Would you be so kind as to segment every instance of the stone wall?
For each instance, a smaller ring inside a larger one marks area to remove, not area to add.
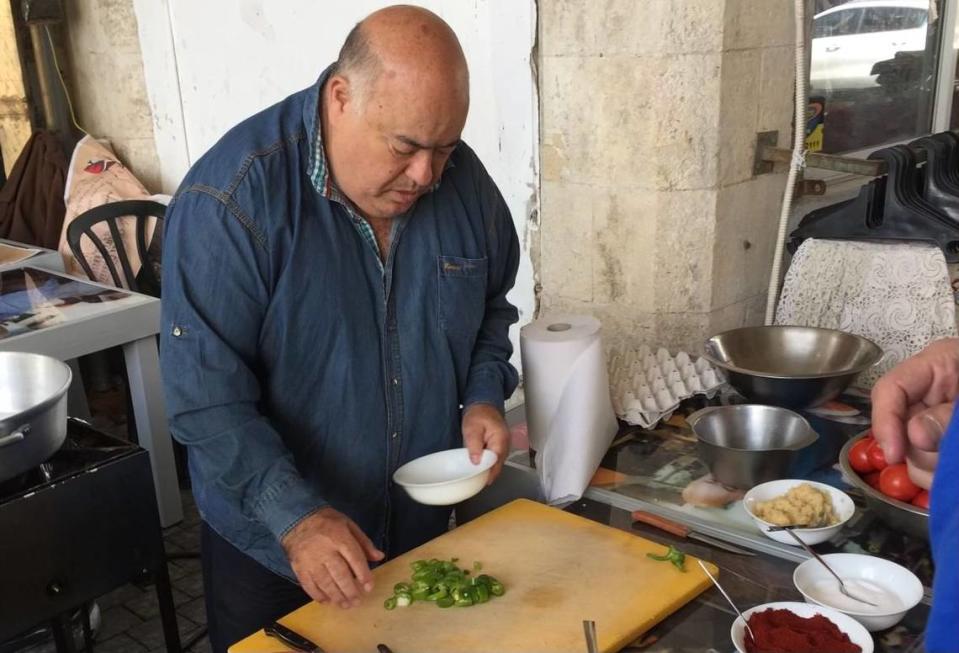
[[[540,0],[539,42],[542,155],[541,212],[538,251],[541,312],[571,311],[596,313],[610,330],[631,332],[651,344],[698,350],[701,339],[718,330],[761,321],[785,174],[752,177],[753,150],[757,131],[779,130],[782,142],[788,141],[792,110],[792,3],[787,0],[606,0],[588,3],[572,0]]]

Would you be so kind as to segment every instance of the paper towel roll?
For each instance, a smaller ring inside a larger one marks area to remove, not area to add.
[[[531,447],[536,450],[536,464],[545,496],[551,504],[571,502],[582,496],[618,429],[618,425],[611,402],[606,361],[601,339],[601,323],[595,317],[582,315],[557,315],[535,321],[521,328],[520,340],[527,422]]]

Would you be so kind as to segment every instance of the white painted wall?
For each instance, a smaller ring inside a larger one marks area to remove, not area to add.
[[[153,111],[157,151],[160,159],[163,190],[172,193],[187,170],[226,130],[253,113],[314,82],[322,70],[335,59],[343,39],[355,23],[371,11],[392,3],[374,0],[135,0],[147,87]],[[521,324],[532,319],[534,306],[533,272],[529,254],[529,216],[536,206],[538,173],[538,115],[535,83],[530,62],[536,31],[535,0],[422,0],[413,2],[440,14],[458,34],[470,66],[472,104],[463,137],[477,152],[501,190],[511,210],[523,247],[523,257],[512,301],[519,307]]]

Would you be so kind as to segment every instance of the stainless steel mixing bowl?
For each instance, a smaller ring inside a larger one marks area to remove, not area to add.
[[[716,366],[726,371],[730,384],[750,401],[794,408],[803,408],[821,405],[842,393],[859,374],[878,363],[882,356],[882,350],[868,339],[842,331],[812,327],[786,326],[742,327],[715,335],[706,341],[704,357]]]
[[[884,522],[894,530],[901,531],[928,540],[929,536],[929,512],[911,504],[896,500],[883,494],[869,485],[851,466],[849,462],[849,450],[865,435],[849,440],[839,454],[839,461],[844,477],[862,492],[869,510],[875,514]]]
[[[744,489],[748,489],[765,482],[789,477],[790,465],[798,451],[815,442],[819,437],[803,417],[787,409],[760,405],[737,405],[708,407],[689,416],[687,420],[697,438],[700,458],[709,468],[715,479],[728,486]]]

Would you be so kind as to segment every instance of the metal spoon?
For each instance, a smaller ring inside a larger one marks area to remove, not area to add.
[[[710,572],[701,559],[697,561],[697,562],[712,582],[722,594],[743,622],[748,635],[755,645],[756,641],[757,641],[746,619],[715,577]]]
[[[849,593],[843,581],[818,553],[795,533],[793,526],[777,527],[777,530],[783,530],[787,532],[809,553],[820,563],[825,567],[834,578],[838,581],[840,592],[847,597],[858,602],[864,603],[873,607],[879,607],[877,604]]]

